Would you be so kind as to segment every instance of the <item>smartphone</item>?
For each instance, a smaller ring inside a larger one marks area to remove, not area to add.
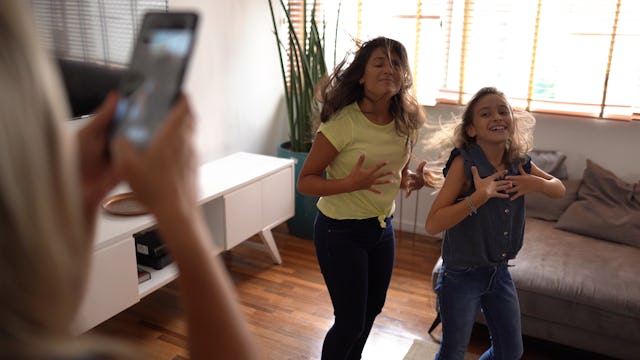
[[[134,48],[128,68],[119,84],[120,98],[115,112],[111,136],[124,136],[141,149],[145,148],[156,132],[160,129],[167,114],[181,92],[184,75],[189,62],[194,44],[198,17],[197,13],[187,12],[150,12],[145,14]]]

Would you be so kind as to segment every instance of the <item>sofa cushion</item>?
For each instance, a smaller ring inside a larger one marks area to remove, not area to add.
[[[638,277],[640,273],[640,248],[593,238],[556,229],[551,222],[531,218],[527,218],[523,248],[515,259],[511,261],[513,278],[519,293],[522,314],[552,322],[595,332],[622,339],[631,339],[640,344],[640,281]]]
[[[557,221],[570,204],[574,202],[577,198],[577,195],[581,180],[577,179],[562,180],[562,181],[566,189],[565,195],[559,199],[552,199],[541,193],[535,192],[525,195],[526,216],[532,217],[550,221]]]
[[[570,205],[560,217],[556,225],[557,228],[593,237],[640,247],[640,184],[629,184],[620,179],[612,172],[587,159],[587,165],[583,175],[583,180],[578,191],[578,199]]]
[[[567,156],[558,151],[552,150],[533,150],[529,154],[533,162],[537,167],[559,179],[567,179],[568,177],[567,168],[565,162]]]

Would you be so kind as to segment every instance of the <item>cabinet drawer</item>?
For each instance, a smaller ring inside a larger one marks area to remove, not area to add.
[[[261,186],[259,182],[255,182],[224,196],[225,228],[226,226],[226,250],[230,249],[255,234],[259,232],[262,228]]]
[[[75,329],[80,333],[88,330],[139,301],[136,262],[135,255],[134,240],[131,238],[94,252],[90,269],[85,297],[82,304],[74,325]]]
[[[263,217],[262,222],[262,228],[273,227],[292,217],[295,211],[294,194],[294,184],[293,167],[288,167],[276,173],[261,180],[262,188],[262,213]]]

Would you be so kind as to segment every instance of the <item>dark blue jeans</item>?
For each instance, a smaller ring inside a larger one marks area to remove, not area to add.
[[[376,317],[381,311],[385,302],[393,268],[395,253],[395,239],[391,218],[386,219],[386,228],[382,228],[377,218],[358,220],[337,220],[329,218],[318,212],[315,223],[314,241],[318,260],[334,309],[334,324],[325,336],[322,352],[322,360],[359,359]]]
[[[492,359],[510,360],[519,359],[523,352],[520,311],[516,289],[506,264],[482,267],[470,267],[448,266],[444,263],[441,269],[436,287],[442,324],[442,338],[440,350],[435,359],[455,360],[463,360],[469,341],[475,319],[479,308],[481,309],[491,335],[491,346],[480,358],[481,360]]]

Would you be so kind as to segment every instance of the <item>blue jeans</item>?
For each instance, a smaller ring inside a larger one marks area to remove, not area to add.
[[[501,359],[508,360],[519,359],[523,352],[519,303],[515,287],[506,263],[495,266],[477,267],[442,266],[436,287],[442,324],[442,336],[441,347],[435,359],[463,359],[467,348],[478,309],[481,309],[487,324],[491,337],[491,346],[480,358],[481,360],[490,359]]]
[[[386,228],[381,228],[377,218],[358,220],[337,220],[328,218],[319,211],[315,223],[314,241],[318,260],[334,309],[335,322],[325,337],[322,350],[322,360],[359,359],[376,317],[381,311],[385,302],[393,268],[395,253],[395,237],[390,217],[386,221]]]

